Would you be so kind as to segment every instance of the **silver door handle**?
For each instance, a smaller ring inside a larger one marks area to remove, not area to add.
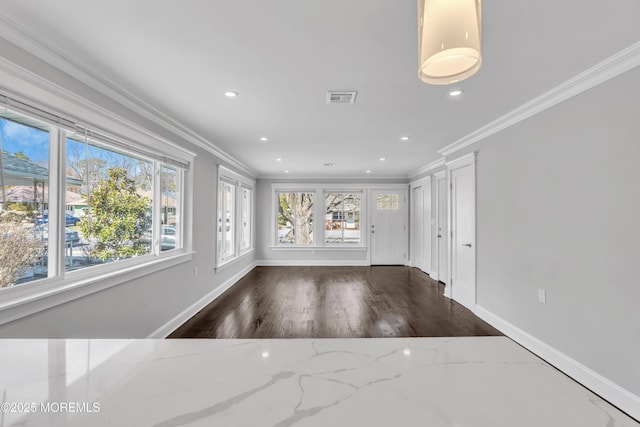
[[[470,247],[472,247],[472,244],[468,243],[469,244],[463,244],[463,246]]]

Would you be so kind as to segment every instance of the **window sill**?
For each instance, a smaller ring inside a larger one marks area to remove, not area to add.
[[[368,248],[365,246],[341,246],[335,245],[337,246],[271,246],[270,249],[272,251],[298,251],[302,250],[313,251],[352,251],[365,252]]]
[[[251,248],[238,256],[231,259],[225,261],[216,266],[215,271],[217,273],[224,270],[233,265],[246,258],[255,252],[255,248]]]
[[[4,324],[89,295],[168,268],[190,261],[193,256],[194,252],[181,252],[166,256],[155,257],[147,261],[134,263],[127,266],[119,265],[115,268],[95,270],[79,273],[65,279],[46,280],[34,286],[19,286],[2,290],[0,294],[3,300],[0,304],[0,325]]]

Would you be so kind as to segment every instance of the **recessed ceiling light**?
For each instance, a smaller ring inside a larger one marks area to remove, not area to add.
[[[369,174],[373,171],[370,170],[366,170],[365,173]]]
[[[411,138],[408,136],[404,136],[400,138],[402,139],[400,140],[405,141],[407,141]]]
[[[460,96],[463,92],[461,89],[454,89],[449,92],[449,96],[454,97]]]
[[[277,158],[275,159],[277,162],[281,162],[282,160],[282,158]]]
[[[282,172],[286,173],[284,174],[288,174],[289,172],[290,171],[286,170]]]
[[[384,157],[382,157],[378,160],[382,161],[386,161],[386,158]]]
[[[268,138],[266,137],[260,137],[260,141],[266,142],[267,140],[268,142]]]
[[[238,93],[233,91],[227,91],[223,94],[226,94],[224,95],[230,98],[233,98],[238,96]]]

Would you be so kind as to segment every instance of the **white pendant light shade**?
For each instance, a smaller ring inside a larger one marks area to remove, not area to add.
[[[419,78],[427,83],[439,85],[453,83],[467,78],[474,74],[481,66],[481,0],[418,0],[418,16]]]

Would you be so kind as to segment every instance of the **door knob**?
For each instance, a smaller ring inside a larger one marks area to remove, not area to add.
[[[374,234],[375,232],[376,231],[372,230],[371,233]]]
[[[441,235],[437,235],[437,238],[441,238],[442,236]]]
[[[470,247],[472,247],[472,244],[468,243],[467,244],[463,244],[463,246]]]

